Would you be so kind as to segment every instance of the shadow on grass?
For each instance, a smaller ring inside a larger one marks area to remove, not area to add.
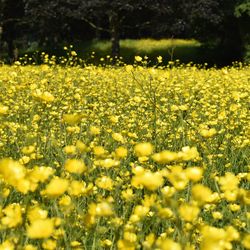
[[[171,61],[179,60],[179,62],[185,64],[190,63],[202,65],[206,64],[207,67],[221,67],[231,65],[233,61],[237,61],[239,59],[235,57],[234,58],[233,53],[228,53],[228,51],[223,48],[209,47],[202,44],[195,40],[169,39],[153,40],[155,39],[145,39],[135,40],[128,39],[119,41],[121,49],[120,51],[121,61],[127,64],[133,64],[135,60],[135,56],[140,56],[143,58],[147,57],[147,61],[149,66],[158,64],[157,57],[162,56],[163,60],[162,65],[167,65]],[[57,62],[60,62],[60,56],[67,57],[67,53],[70,54],[70,50],[75,50],[80,58],[84,59],[85,62],[97,65],[102,64],[110,64],[111,45],[109,41],[97,41],[77,42],[73,43],[73,48],[67,51],[64,50],[64,44],[59,44],[55,47],[42,50],[51,55],[55,55],[59,58]],[[29,56],[33,57],[36,64],[42,63],[40,52],[32,53],[30,50]],[[41,51],[39,48],[37,51]],[[28,52],[24,52],[23,54]]]
[[[121,45],[120,54],[121,60],[127,64],[133,64],[136,56],[147,57],[148,65],[155,65],[157,62],[157,57],[162,55],[163,59],[163,64],[168,64],[169,61],[180,60],[180,62],[185,63],[193,62],[196,63],[203,63],[202,59],[200,56],[200,49],[201,45],[196,42],[192,42],[185,44],[173,44],[173,46],[169,43],[165,41],[165,47],[163,42],[155,42],[155,46],[151,44],[144,46],[146,47],[138,48],[137,42],[125,40],[121,41]],[[77,44],[74,46],[78,53],[80,57],[90,62],[95,63],[100,63],[104,58],[104,61],[108,61],[111,53],[111,44],[107,41],[103,41],[101,42],[88,42]]]
[[[157,64],[157,56],[163,56],[163,61],[162,65],[167,65],[169,61],[173,61],[178,60],[182,63],[186,64],[191,62],[194,64],[204,65],[205,64],[209,67],[222,67],[230,65],[239,59],[221,48],[211,47],[206,46],[194,40],[186,40],[176,39],[177,40],[166,39],[161,40],[145,39],[141,40],[121,40],[121,48],[120,52],[121,60],[127,64],[133,64],[135,56],[147,57],[148,65],[151,66]],[[95,64],[104,63],[108,63],[111,50],[111,46],[109,41],[94,41],[77,44],[73,47],[78,51],[79,56],[87,61]],[[93,57],[91,59],[92,52],[95,52]]]

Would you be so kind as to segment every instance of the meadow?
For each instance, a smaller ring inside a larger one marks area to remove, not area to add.
[[[165,67],[160,66],[164,59],[158,57],[158,67],[145,67],[145,59],[137,55],[134,64],[121,67],[81,66],[70,67],[74,60],[63,66],[55,65],[53,59],[47,58],[47,63],[39,66],[26,65],[0,66],[0,250],[71,249],[110,249],[131,250],[135,249],[156,250],[213,250],[250,249],[250,214],[249,209],[250,199],[249,182],[250,125],[249,103],[250,67],[238,65],[219,69],[204,69],[191,64],[174,66],[170,63]]]
[[[120,44],[120,56],[122,57],[122,61],[126,62],[128,64],[133,64],[135,55],[138,55],[142,57],[146,56],[148,57],[147,62],[152,66],[157,63],[157,56],[161,55],[164,56],[166,63],[169,59],[172,61],[178,59],[184,63],[192,62],[200,63],[206,59],[208,61],[208,48],[205,54],[201,43],[195,40],[173,39],[161,39],[157,40],[153,39],[121,39]],[[88,42],[73,45],[75,46],[73,47],[79,52],[79,56],[91,62],[95,62],[97,63],[100,58],[104,58],[111,53],[111,44],[109,40],[96,40]],[[94,60],[91,60],[91,56],[93,51],[95,52]]]
[[[147,64],[153,66],[157,63],[157,57],[160,55],[164,57],[164,62],[165,66],[169,60],[173,61],[178,59],[183,63],[193,62],[197,64],[208,63],[212,66],[220,61],[218,58],[215,58],[215,53],[208,48],[206,48],[199,42],[195,40],[173,39],[120,39],[120,56],[123,62],[127,64],[133,64],[135,55],[137,55],[142,57],[147,56]],[[83,59],[85,62],[97,65],[102,64],[107,64],[110,60],[111,48],[111,44],[109,40],[90,40],[92,41],[79,42],[75,41],[72,45],[77,53],[79,58]],[[72,48],[68,48],[68,44],[66,44],[67,49],[66,52],[63,48],[65,44],[57,44],[57,50],[53,45],[53,48],[39,48],[38,43],[32,43],[27,49],[27,44],[19,44],[21,58],[28,54],[37,65],[42,62],[39,51],[45,51],[51,55],[56,55],[58,59],[61,56],[66,56],[68,49],[72,50]],[[6,53],[4,57],[8,57]]]

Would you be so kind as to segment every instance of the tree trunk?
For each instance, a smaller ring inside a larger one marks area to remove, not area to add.
[[[1,25],[0,26],[0,60],[1,60],[2,46],[3,48],[2,43],[2,35],[3,29]]]
[[[7,41],[8,49],[8,55],[10,63],[13,63],[14,59],[14,41],[12,39],[8,39]]]
[[[118,58],[120,53],[120,49],[119,26],[119,18],[117,13],[113,11],[112,11],[109,17],[110,32],[111,40],[111,54],[114,63],[116,62]]]

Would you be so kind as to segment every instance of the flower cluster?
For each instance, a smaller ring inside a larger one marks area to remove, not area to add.
[[[204,70],[192,65],[164,68],[144,68],[144,58],[137,56],[134,64],[118,68],[89,66],[83,67],[62,67],[52,64],[37,66],[0,66],[0,249],[34,250],[39,249],[110,249],[131,250],[136,249],[175,250],[213,250],[250,249],[250,214],[248,210],[250,203],[249,181],[250,177],[248,164],[250,140],[249,90],[250,67],[242,67]],[[72,57],[78,57],[73,50]],[[159,63],[164,59],[157,57]]]

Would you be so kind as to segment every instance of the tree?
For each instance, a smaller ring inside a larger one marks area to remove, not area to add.
[[[217,60],[218,58],[223,64],[242,59],[243,52],[243,44],[239,21],[235,15],[235,7],[239,0],[199,0],[195,1],[189,0],[186,5],[187,7],[189,23],[189,29],[194,38],[196,38],[202,42],[216,49],[218,56]]]
[[[244,58],[245,60],[250,62],[250,31],[249,27],[250,23],[250,0],[244,0],[242,1],[241,1],[236,4],[234,13],[239,22],[240,32],[242,38],[244,50]]]
[[[68,15],[79,20],[86,21],[93,29],[99,30],[103,32],[107,32],[110,36],[111,44],[111,54],[113,58],[119,57],[120,47],[119,43],[121,32],[126,24],[127,18],[132,14],[150,12],[154,16],[157,12],[161,13],[168,10],[169,4],[173,1],[163,0],[158,0],[154,1],[146,0],[136,0],[138,1],[130,0],[87,0],[83,1],[79,0],[65,0],[68,7]],[[143,23],[136,24],[134,23],[132,24],[134,28],[138,28],[144,24],[152,21],[152,16],[148,15],[146,19],[143,20]],[[101,20],[106,20],[98,23],[95,21],[101,19]]]
[[[68,28],[65,18],[64,12],[62,11],[61,4],[62,0],[56,0],[52,1],[46,0],[42,1],[36,0],[24,0],[25,8],[25,16],[26,20],[33,20],[29,22],[29,26],[32,31],[33,37],[31,38],[39,41],[40,46],[47,46],[47,47],[56,45],[58,42],[64,35]]]
[[[8,54],[10,59],[10,63],[17,59],[18,54],[17,47],[15,43],[15,40],[21,35],[23,26],[22,19],[24,15],[24,8],[23,1],[21,0],[1,0],[0,2],[1,16],[0,15],[1,20],[2,34],[2,39],[7,42],[8,46]]]

